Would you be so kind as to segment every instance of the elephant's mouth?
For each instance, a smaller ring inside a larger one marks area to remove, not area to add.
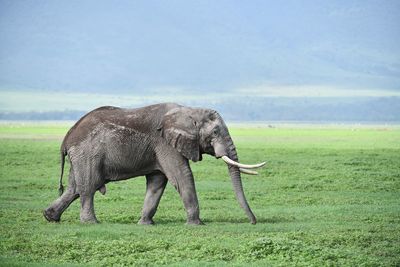
[[[229,158],[228,156],[224,155],[222,156],[216,156],[217,160],[218,158],[222,158],[224,161],[224,162],[231,166],[233,166],[238,167],[241,173],[243,173],[252,175],[256,175],[259,174],[255,171],[251,170],[252,169],[259,168],[265,165],[267,163],[265,162],[251,165],[247,164],[243,164],[235,161]]]

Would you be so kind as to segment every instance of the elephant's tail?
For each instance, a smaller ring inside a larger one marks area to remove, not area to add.
[[[60,152],[61,160],[61,172],[59,182],[59,193],[60,197],[62,195],[64,191],[64,187],[62,183],[62,180],[64,171],[65,157],[67,154],[66,149],[62,147]]]

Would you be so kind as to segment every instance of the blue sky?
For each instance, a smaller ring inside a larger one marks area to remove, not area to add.
[[[61,1],[8,1],[0,0],[0,92],[44,92],[59,92],[142,95],[207,94],[231,94],[249,92],[266,96],[305,96],[400,95],[400,1]]]

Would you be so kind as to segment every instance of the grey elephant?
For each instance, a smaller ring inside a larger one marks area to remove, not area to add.
[[[84,116],[68,131],[61,145],[61,158],[60,197],[42,212],[48,221],[59,221],[62,214],[75,199],[80,198],[81,205],[80,218],[81,222],[97,222],[94,209],[94,195],[97,190],[104,194],[106,190],[105,186],[108,182],[117,181],[139,176],[146,176],[147,183],[146,192],[142,214],[139,224],[153,224],[153,218],[166,185],[168,181],[174,186],[180,195],[187,213],[187,224],[202,224],[199,215],[199,207],[193,175],[189,164],[189,160],[196,162],[202,160],[202,154],[206,153],[222,159],[227,163],[237,200],[246,213],[252,224],[256,224],[256,219],[247,202],[243,190],[240,173],[255,174],[258,173],[249,169],[261,167],[266,163],[247,165],[239,163],[236,149],[230,136],[227,127],[219,114],[215,110],[187,107],[171,103],[163,103],[135,109],[126,109],[108,106],[95,109]],[[62,182],[63,172],[66,154],[71,162],[68,186],[64,193]]]

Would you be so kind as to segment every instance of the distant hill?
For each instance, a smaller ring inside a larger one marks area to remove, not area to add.
[[[400,82],[399,47],[399,1],[284,1],[255,1],[250,3],[241,1],[172,1],[157,3],[146,1],[121,1],[115,2],[88,0],[84,1],[49,1],[39,4],[35,1],[0,1],[0,88],[44,90],[58,90],[72,92],[111,93],[127,93],[144,94],[143,88],[179,87],[192,92],[212,93],[217,89],[222,92],[247,84],[266,82],[278,84],[311,85],[326,85],[340,87],[398,90]]]
[[[162,102],[176,102],[188,105],[215,108],[229,121],[332,121],[389,122],[400,121],[400,34],[399,19],[400,1],[171,1],[95,1],[0,1],[0,120],[76,120],[86,112],[102,105],[133,107]]]

